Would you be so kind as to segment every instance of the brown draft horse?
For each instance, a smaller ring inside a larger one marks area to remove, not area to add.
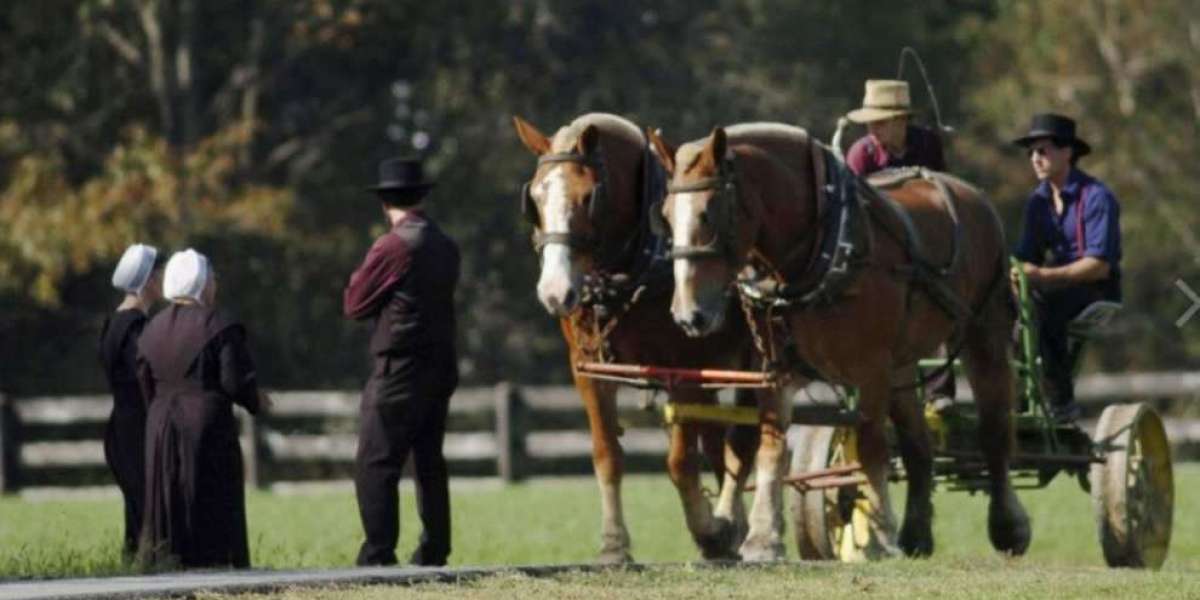
[[[896,554],[898,547],[913,556],[932,553],[932,452],[926,424],[909,385],[915,379],[915,363],[954,335],[960,346],[980,417],[980,441],[990,481],[988,534],[995,549],[1021,555],[1030,543],[1030,524],[1009,480],[1008,465],[1012,447],[1012,384],[1009,338],[1014,317],[1005,283],[1007,263],[1003,228],[993,208],[980,191],[958,179],[941,173],[894,183],[884,195],[866,194],[864,234],[873,240],[848,285],[833,301],[801,304],[782,309],[783,332],[794,344],[794,355],[830,382],[857,387],[862,420],[857,429],[858,450],[868,482],[863,490],[871,506],[871,540],[855,559]],[[676,280],[672,311],[679,326],[693,336],[715,335],[715,316],[726,312],[734,279],[750,264],[796,290],[811,289],[823,232],[819,182],[827,155],[803,130],[785,125],[756,124],[715,129],[708,138],[683,145],[665,166],[674,176],[662,215],[672,229]],[[782,512],[779,478],[785,468],[785,429],[789,419],[791,393],[760,397],[764,433],[756,459],[757,493],[749,515],[750,529],[742,549],[743,558],[782,556]],[[887,493],[889,461],[884,422],[889,415],[896,427],[908,481],[907,509],[898,539]],[[952,314],[926,284],[912,275],[918,258],[944,266],[949,256],[958,256],[939,276],[942,291],[958,298],[965,309]],[[736,142],[734,135],[746,127],[768,128],[793,137],[804,150],[781,153],[778,149]],[[756,312],[755,329],[772,326]],[[962,230],[955,231],[953,212]]]
[[[645,256],[638,237],[651,235],[645,223],[646,207],[661,200],[661,185],[657,197],[645,198],[647,169],[654,169],[665,185],[665,176],[640,128],[619,116],[598,113],[583,115],[559,130],[551,140],[522,118],[514,117],[516,131],[523,144],[539,158],[537,169],[522,196],[525,214],[535,227],[534,242],[542,261],[536,296],[551,315],[559,318],[573,369],[581,361],[596,360],[602,343],[607,358],[616,362],[691,368],[744,365],[749,358],[748,334],[743,320],[709,340],[689,339],[673,324],[669,312],[672,282],[668,271],[628,306],[615,312],[616,321],[599,322],[596,307],[586,304],[586,276],[604,273],[631,273]],[[704,558],[736,558],[736,547],[744,530],[745,512],[740,492],[753,451],[753,428],[734,428],[726,443],[724,426],[675,425],[670,432],[669,474],[681,497],[687,525]],[[587,411],[593,443],[593,463],[602,499],[602,562],[632,561],[620,494],[623,464],[616,404],[616,385],[576,375],[573,380]],[[698,441],[716,470],[722,487],[715,511],[701,489]],[[714,403],[716,397],[710,391],[681,389],[670,392],[670,401],[684,403]],[[605,338],[597,328],[612,326]]]

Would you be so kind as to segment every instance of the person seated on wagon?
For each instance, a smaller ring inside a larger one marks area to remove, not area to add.
[[[853,172],[863,177],[888,168],[920,166],[939,171],[946,170],[941,139],[934,130],[912,124],[909,119],[912,114],[909,87],[907,82],[900,80],[866,80],[863,107],[850,111],[846,116],[850,122],[866,125],[868,133],[853,144],[846,156],[846,163]]]
[[[909,86],[907,82],[900,80],[866,80],[863,107],[850,111],[846,116],[849,121],[865,125],[869,132],[853,144],[846,156],[847,166],[856,174],[862,177],[890,168],[919,166],[938,171],[944,171],[946,167],[941,139],[933,129],[914,125],[909,121],[912,114]],[[944,408],[951,405],[956,394],[955,376],[952,369],[948,369],[924,382],[924,396],[932,405]],[[938,352],[938,357],[945,357],[948,353],[943,345]]]
[[[1013,142],[1027,150],[1033,171],[1039,181],[1026,203],[1021,237],[1014,253],[1032,289],[1038,316],[1039,349],[1053,418],[1062,422],[1072,422],[1079,416],[1080,408],[1075,402],[1067,335],[1068,323],[1092,303],[1101,300],[1121,302],[1120,280],[1121,238],[1119,223],[1119,204],[1114,194],[1105,184],[1077,167],[1078,160],[1091,152],[1090,146],[1076,135],[1076,122],[1057,113],[1033,116],[1029,132]]]

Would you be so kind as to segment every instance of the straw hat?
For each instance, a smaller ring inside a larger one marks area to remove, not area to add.
[[[908,83],[901,80],[867,80],[865,84],[865,91],[862,108],[854,110],[846,115],[849,120],[856,123],[863,124],[899,116],[911,114],[911,103]]]

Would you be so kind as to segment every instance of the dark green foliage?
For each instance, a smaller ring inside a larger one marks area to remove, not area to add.
[[[100,323],[117,299],[106,278],[124,245],[140,239],[174,250],[190,244],[211,255],[222,274],[222,299],[247,321],[265,382],[276,388],[355,387],[365,373],[365,327],[340,318],[340,292],[350,271],[383,227],[377,200],[365,191],[381,158],[420,151],[439,183],[429,209],[463,245],[464,261],[459,303],[464,383],[565,381],[568,367],[559,330],[533,297],[537,263],[513,199],[534,164],[511,130],[510,115],[521,114],[548,134],[583,112],[611,111],[658,128],[673,142],[700,137],[718,124],[761,119],[799,124],[828,140],[836,117],[860,102],[863,79],[895,76],[899,49],[908,44],[921,51],[939,92],[944,118],[961,130],[949,143],[950,167],[992,192],[1013,230],[1021,193],[1033,184],[1022,157],[1003,143],[1038,105],[1074,111],[1089,134],[1108,122],[1141,136],[1101,137],[1094,169],[1115,184],[1134,231],[1164,229],[1188,237],[1183,193],[1195,190],[1195,174],[1168,159],[1195,155],[1197,110],[1186,91],[1197,87],[1195,35],[1155,5],[1138,18],[1093,19],[1100,3],[1083,1],[1056,13],[1000,0],[945,0],[909,6],[829,1],[730,0],[633,2],[515,0],[511,2],[421,1],[50,0],[6,3],[0,11],[0,281],[0,388],[14,394],[95,390],[102,386],[93,350]],[[1109,368],[1183,366],[1190,338],[1171,326],[1180,306],[1170,282],[1197,271],[1186,244],[1152,248],[1131,243],[1126,290],[1133,310],[1123,352],[1103,354]],[[1070,74],[1107,80],[1102,37],[1081,35],[1102,22],[1132,66],[1123,72],[1137,105],[1129,115],[1103,84],[1087,88],[1060,107],[1053,82]],[[906,71],[922,120],[933,119],[923,86],[911,65]],[[1132,151],[1117,149],[1128,142],[1141,149],[1153,168],[1131,173]],[[1181,118],[1186,130],[1164,147],[1155,145]],[[1161,206],[1146,208],[1139,192],[1150,193]]]

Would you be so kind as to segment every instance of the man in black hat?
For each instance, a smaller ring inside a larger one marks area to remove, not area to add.
[[[1067,323],[1089,305],[1100,300],[1121,301],[1120,274],[1121,245],[1118,201],[1106,185],[1077,167],[1078,160],[1090,152],[1090,146],[1076,135],[1075,121],[1057,114],[1040,114],[1033,117],[1029,133],[1013,141],[1027,150],[1033,170],[1040,182],[1027,201],[1023,222],[1023,232],[1015,253],[1032,288],[1039,315],[1039,343],[1054,418],[1069,423],[1078,417],[1080,410],[1075,401],[1067,343]]]
[[[426,180],[419,160],[393,158],[379,164],[380,182],[373,187],[392,230],[376,240],[344,291],[344,313],[347,318],[375,321],[369,347],[374,366],[363,393],[355,481],[357,498],[366,538],[356,561],[360,565],[395,565],[399,531],[398,483],[410,449],[413,453],[418,507],[424,532],[409,562],[418,565],[444,565],[451,550],[447,468],[442,449],[449,400],[458,382],[455,342],[456,324],[453,300],[459,275],[460,255],[457,245],[423,211],[423,200],[434,184]]]

